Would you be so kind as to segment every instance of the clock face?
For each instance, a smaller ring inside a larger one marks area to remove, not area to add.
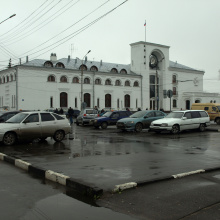
[[[152,67],[153,68],[157,66],[158,62],[158,60],[156,56],[152,54],[151,56],[150,54],[150,67]]]

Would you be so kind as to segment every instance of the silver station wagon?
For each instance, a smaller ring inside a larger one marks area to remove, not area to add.
[[[192,129],[200,129],[198,130],[203,131],[207,128],[206,127],[210,125],[210,120],[209,116],[207,112],[202,110],[188,110],[184,111],[174,111],[167,115],[165,118],[153,121],[150,126],[150,130],[159,133],[162,131],[169,131],[174,134],[176,134],[180,132],[180,131]]]
[[[52,137],[55,141],[59,142],[63,140],[66,134],[70,133],[71,129],[68,119],[59,115],[55,113],[43,112],[37,111],[39,112],[27,112],[19,113],[14,116],[5,122],[0,124],[0,140],[6,145],[13,145],[16,141],[23,140],[32,140],[37,139],[44,140],[48,137]]]

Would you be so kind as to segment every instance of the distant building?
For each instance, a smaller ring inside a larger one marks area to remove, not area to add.
[[[73,59],[67,58],[57,59],[56,54],[52,53],[49,60],[37,59],[30,61],[26,60],[26,63],[4,70],[0,72],[0,107],[4,106],[8,106],[12,109],[28,109],[33,110],[63,107],[81,108],[81,76],[83,68],[83,101],[90,107],[98,106],[100,108],[124,109],[128,107],[132,110],[143,109],[158,109],[162,108],[166,111],[170,111],[170,102],[172,110],[185,109],[190,109],[192,103],[197,102],[210,102],[212,99],[219,103],[220,97],[218,93],[203,93],[203,81],[204,71],[194,69],[169,60],[169,46],[145,42],[131,43],[131,63],[127,65],[113,63],[109,63],[102,61],[93,61],[87,60],[87,56],[83,61],[78,58]],[[167,90],[172,90],[173,95],[171,99],[167,97]]]

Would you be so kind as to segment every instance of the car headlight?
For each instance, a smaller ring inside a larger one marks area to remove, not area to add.
[[[168,124],[167,123],[163,123],[162,122],[161,127],[168,127]]]
[[[94,120],[95,123],[97,123],[97,120]]]
[[[126,122],[126,124],[133,124],[135,122],[133,121],[130,121]]]

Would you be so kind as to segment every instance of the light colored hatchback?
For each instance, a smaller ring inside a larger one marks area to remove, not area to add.
[[[205,128],[210,125],[210,120],[209,116],[206,111],[200,110],[188,110],[184,111],[174,111],[167,115],[165,118],[153,121],[150,126],[150,130],[159,133],[163,131],[169,131],[174,134],[176,134],[180,132],[180,131],[192,129],[198,129],[201,131],[205,131]]]
[[[79,124],[85,125],[86,124],[90,124],[90,120],[95,118],[98,117],[98,110],[86,108],[87,109],[83,109],[80,113],[76,119],[76,123],[78,127]]]
[[[6,145],[13,145],[16,141],[23,140],[30,140],[39,139],[44,140],[48,137],[53,137],[54,140],[58,142],[62,141],[64,139],[65,135],[71,132],[71,127],[68,120],[66,118],[54,113],[44,112],[37,111],[39,112],[27,112],[19,113],[14,116],[5,122],[0,124],[0,140]]]

